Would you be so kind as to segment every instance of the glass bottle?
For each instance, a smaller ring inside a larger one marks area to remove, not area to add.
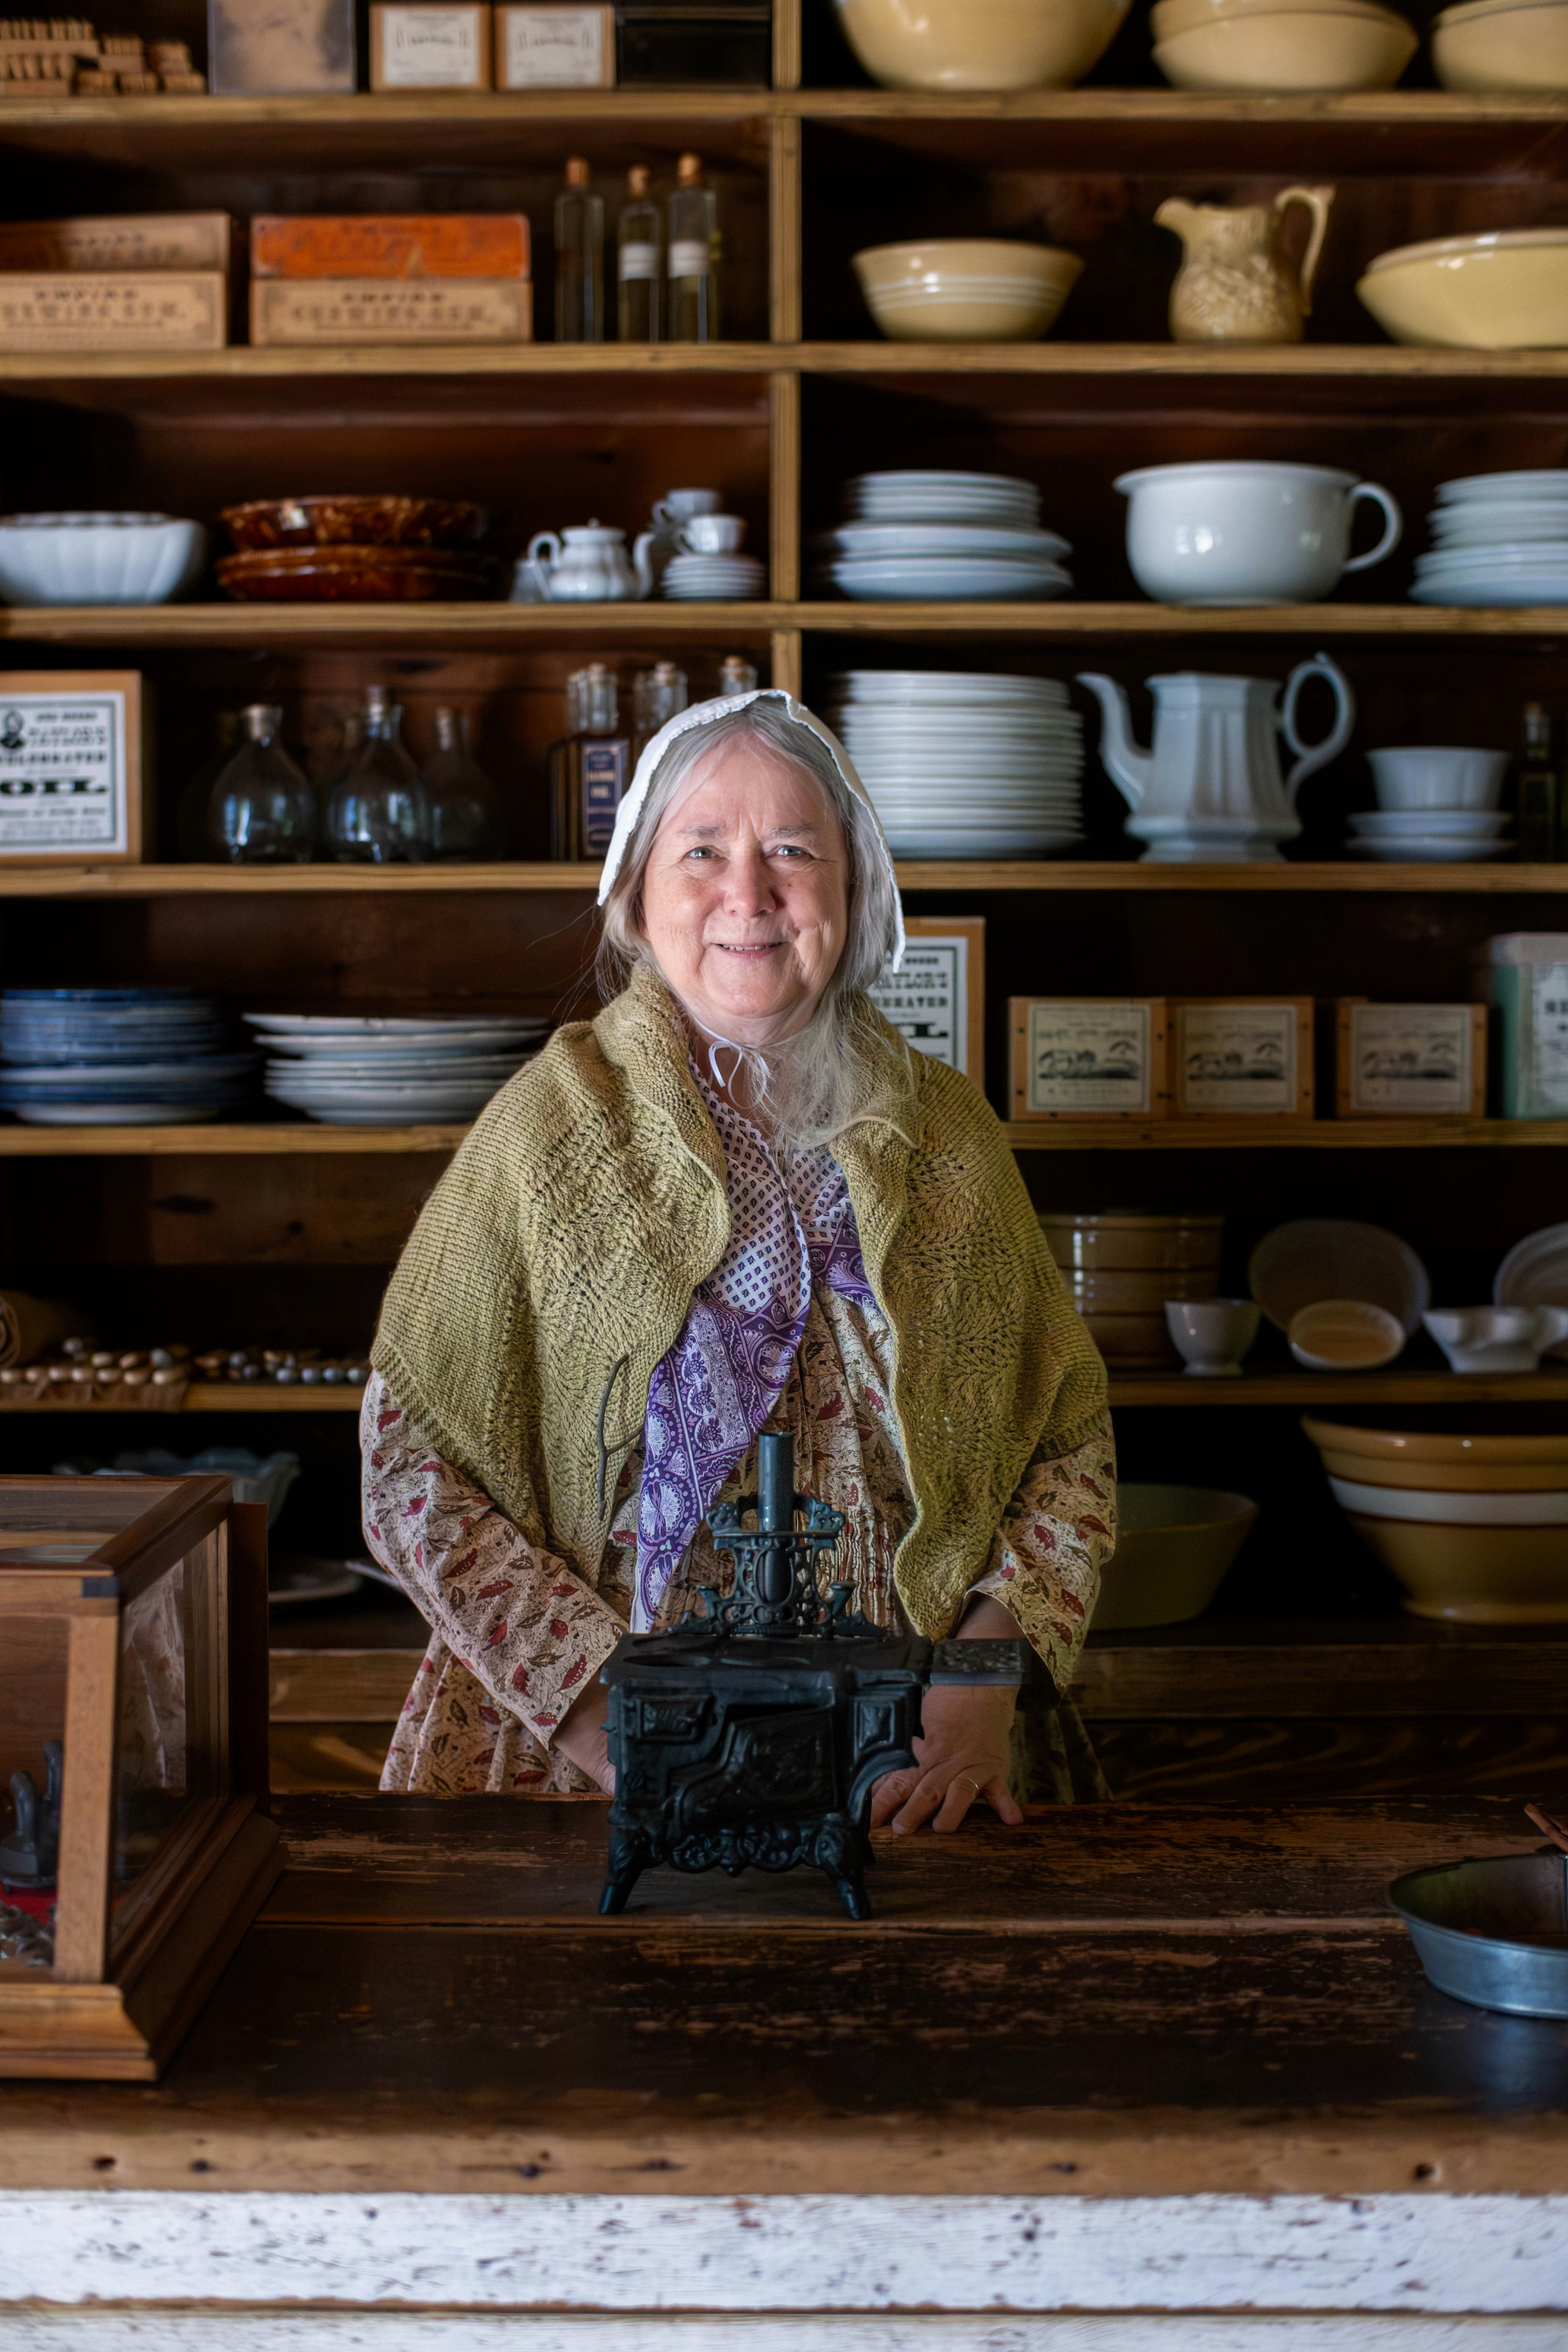
[[[312,856],[317,836],[317,805],[309,782],[280,743],[281,709],[258,703],[245,708],[240,716],[243,740],[209,789],[206,816],[206,853],[209,858],[226,863],[307,863]]]
[[[591,187],[591,167],[585,159],[574,156],[565,163],[565,186],[554,201],[555,334],[560,342],[597,342],[605,341],[603,282],[604,202]]]
[[[640,165],[628,171],[627,196],[620,213],[617,232],[618,336],[623,342],[656,342],[660,339],[663,285],[662,226],[659,208],[649,195],[649,172]]]
[[[468,743],[468,715],[440,707],[434,713],[436,748],[419,777],[428,799],[430,854],[433,859],[474,861],[497,858],[502,854],[504,828],[495,787],[472,759]]]
[[[213,857],[206,834],[207,813],[212,786],[234,755],[242,737],[241,720],[238,711],[224,711],[216,715],[213,745],[186,784],[180,798],[175,817],[175,855],[183,862],[204,862]]]
[[[651,670],[633,674],[633,719],[631,751],[633,769],[647,744],[668,720],[688,708],[688,678],[674,662],[659,660]]]
[[[576,860],[603,855],[609,845],[616,812],[630,781],[632,768],[630,738],[620,730],[616,677],[605,663],[595,662],[569,677],[567,688],[568,734],[551,751],[552,801],[551,856],[556,860]]]
[[[1556,856],[1558,781],[1551,752],[1552,726],[1549,714],[1542,703],[1527,703],[1523,715],[1524,745],[1516,773],[1516,854],[1521,862],[1551,862]]]
[[[719,694],[721,698],[744,694],[754,690],[758,683],[758,672],[755,666],[742,656],[727,656],[721,662],[719,679]]]
[[[679,158],[677,185],[668,197],[667,262],[668,300],[666,338],[672,341],[706,342],[719,338],[718,278],[719,237],[715,193],[703,184],[701,157],[689,152]]]
[[[373,684],[366,688],[363,717],[364,740],[352,769],[335,783],[329,801],[326,834],[327,854],[336,861],[380,864],[425,861],[429,856],[429,816],[427,797],[414,763],[400,740],[402,709],[391,703],[387,688]]]

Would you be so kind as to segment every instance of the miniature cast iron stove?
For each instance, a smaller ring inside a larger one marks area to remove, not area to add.
[[[793,1437],[767,1433],[758,1439],[758,1494],[715,1509],[710,1522],[715,1548],[735,1559],[733,1591],[703,1591],[708,1612],[663,1633],[624,1637],[600,1677],[611,1688],[607,1746],[616,1779],[602,1914],[618,1914],[644,1868],[784,1871],[809,1863],[831,1877],[851,1918],[869,1916],[863,1874],[872,1856],[866,1828],[873,1783],[914,1761],[910,1743],[920,1731],[921,1693],[929,1682],[1016,1686],[1024,1677],[1024,1643],[1014,1641],[930,1641],[881,1630],[848,1608],[852,1586],[834,1581],[823,1595],[817,1576],[845,1523],[841,1513],[794,1491]]]

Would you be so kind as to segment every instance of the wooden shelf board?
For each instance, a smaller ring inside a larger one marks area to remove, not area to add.
[[[146,898],[170,897],[422,895],[458,892],[596,892],[602,866],[597,863],[500,863],[468,866],[453,864],[380,868],[327,863],[285,867],[181,866],[74,866],[34,868],[0,867],[0,898]]]
[[[900,862],[897,871],[903,892],[1095,891],[1125,893],[1402,894],[1435,892],[1488,896],[1568,892],[1568,865],[1305,862],[1163,865],[1128,860],[1012,862],[955,861]],[[8,888],[8,879],[0,875],[0,896]]]
[[[795,347],[740,341],[642,345],[539,343],[292,347],[235,345],[211,352],[85,350],[0,352],[0,387],[8,383],[181,380],[197,383],[314,378],[498,376],[605,377],[647,374],[671,376],[754,374],[794,363]],[[0,114],[0,152],[7,118]]]
[[[1438,1369],[1338,1375],[1275,1370],[1232,1379],[1200,1379],[1182,1373],[1119,1373],[1110,1369],[1110,1401],[1113,1409],[1203,1406],[1307,1408],[1326,1405],[1378,1407],[1395,1404],[1568,1402],[1568,1369],[1548,1369],[1530,1374],[1500,1375],[1459,1374]]]
[[[457,1124],[372,1128],[279,1123],[274,1124],[205,1123],[148,1127],[52,1128],[18,1125],[0,1127],[0,1158],[255,1156],[302,1156],[442,1153],[455,1151],[468,1129]]]
[[[789,608],[792,625],[812,632],[844,635],[945,639],[955,635],[1062,640],[1106,637],[1390,637],[1415,638],[1478,636],[1560,639],[1568,635],[1568,607],[1459,609],[1402,604],[1352,603],[1212,609],[1175,606],[1141,600],[1125,602],[979,603],[868,603],[811,601]]]
[[[1304,343],[1258,347],[1179,345],[1171,341],[1093,343],[1064,341],[941,345],[919,342],[810,341],[784,349],[789,363],[809,373],[885,377],[997,374],[1157,377],[1163,386],[1184,380],[1350,378],[1358,382],[1435,381],[1451,384],[1491,381],[1535,382],[1568,380],[1568,350],[1479,351],[1378,344]]]
[[[1004,1133],[1015,1150],[1367,1150],[1453,1148],[1561,1148],[1568,1143],[1568,1120],[1521,1120],[1414,1117],[1380,1119],[1270,1120],[1265,1118],[1152,1120],[1086,1118],[1005,1123]]]

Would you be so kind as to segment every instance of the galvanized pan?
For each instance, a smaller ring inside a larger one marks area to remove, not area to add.
[[[1465,1862],[1411,1872],[1390,1884],[1388,1898],[1407,1927],[1426,1975],[1438,1989],[1470,2004],[1515,2014],[1568,2020],[1568,1855],[1558,1853]]]

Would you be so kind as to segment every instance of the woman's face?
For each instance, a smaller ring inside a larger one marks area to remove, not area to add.
[[[805,1025],[838,963],[847,937],[848,855],[842,824],[825,790],[805,772],[756,742],[731,739],[698,763],[659,823],[643,881],[641,931],[666,981],[704,1030],[741,1043],[761,1045],[792,1034]]]

